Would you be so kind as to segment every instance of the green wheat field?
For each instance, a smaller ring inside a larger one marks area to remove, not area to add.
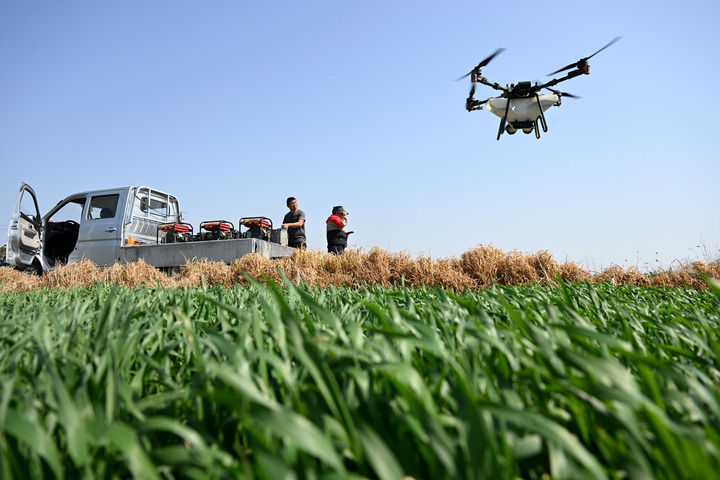
[[[706,289],[623,286],[584,282],[496,287],[458,292],[428,287],[316,287],[269,283],[235,287],[127,288],[108,285],[0,294],[0,478],[295,479],[634,479],[717,478],[720,467],[720,289],[715,282]]]

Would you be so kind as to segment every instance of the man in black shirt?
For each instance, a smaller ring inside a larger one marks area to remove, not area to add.
[[[290,211],[285,215],[282,226],[283,229],[287,229],[288,233],[288,246],[295,248],[306,249],[305,221],[306,217],[304,212],[298,208],[298,203],[294,196],[286,199],[286,204]]]

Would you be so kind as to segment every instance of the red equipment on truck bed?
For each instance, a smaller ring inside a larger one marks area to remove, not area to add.
[[[239,223],[243,226],[249,228],[253,227],[272,228],[272,220],[266,217],[244,217],[239,219]]]
[[[248,228],[244,233],[239,232],[241,238],[256,238],[271,241],[272,221],[269,217],[256,216],[258,217],[244,217],[239,219],[239,225]]]
[[[158,225],[156,240],[158,244],[163,243],[187,242],[192,240],[193,234],[193,228],[191,224],[180,222],[173,223],[166,223]],[[160,238],[160,232],[164,232],[165,234],[161,240]]]
[[[209,240],[228,239],[235,238],[236,234],[233,223],[225,220],[215,220],[209,221],[201,222],[199,229],[198,238],[200,240]]]

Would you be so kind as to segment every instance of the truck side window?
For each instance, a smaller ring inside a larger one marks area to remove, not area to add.
[[[96,196],[92,197],[89,205],[87,218],[90,219],[114,218],[116,214],[119,195],[117,194],[110,195]]]

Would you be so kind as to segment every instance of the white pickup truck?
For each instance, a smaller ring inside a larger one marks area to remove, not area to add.
[[[293,249],[287,246],[286,232],[281,230],[272,231],[274,242],[259,238],[238,238],[237,231],[228,239],[187,241],[170,243],[169,234],[158,229],[161,224],[181,223],[179,204],[175,196],[144,186],[98,190],[73,194],[60,201],[45,216],[41,216],[35,192],[29,185],[22,183],[11,216],[5,262],[14,267],[33,271],[38,274],[52,270],[58,265],[72,263],[87,259],[101,267],[106,267],[118,262],[130,262],[140,259],[158,268],[170,270],[178,268],[191,260],[208,260],[228,263],[244,255],[255,252],[270,258],[290,256]]]

